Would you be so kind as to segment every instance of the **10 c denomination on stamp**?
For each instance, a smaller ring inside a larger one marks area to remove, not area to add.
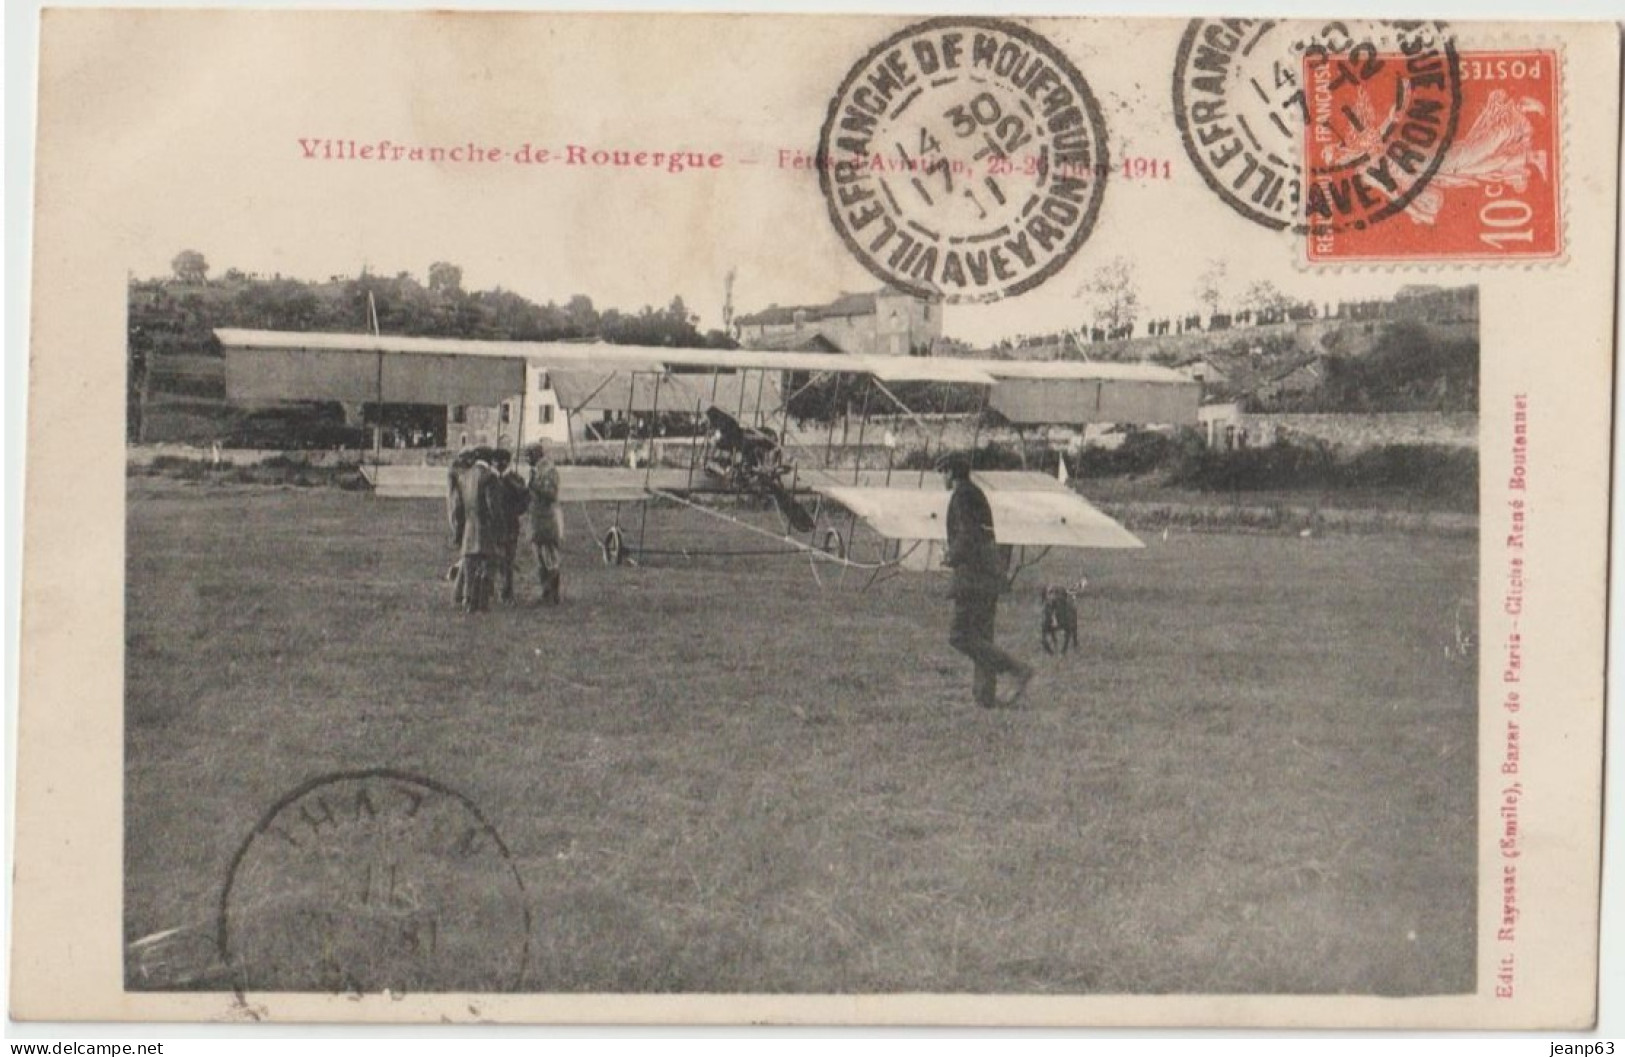
[[[917,296],[951,302],[989,302],[1030,290],[1062,268],[1088,237],[1098,216],[1108,169],[1106,130],[1100,109],[1080,71],[1050,42],[1022,26],[1004,20],[950,17],[919,23],[878,44],[849,72],[832,101],[820,137],[817,163],[831,221],[853,254],[879,279]]]

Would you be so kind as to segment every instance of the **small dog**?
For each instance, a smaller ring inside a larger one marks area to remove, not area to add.
[[[1041,630],[1042,646],[1046,653],[1053,654],[1058,651],[1064,655],[1073,646],[1078,645],[1078,615],[1073,592],[1082,588],[1081,582],[1077,589],[1070,589],[1056,585],[1046,585],[1041,592],[1042,615]]]

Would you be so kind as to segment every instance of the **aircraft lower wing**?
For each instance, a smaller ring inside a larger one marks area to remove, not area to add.
[[[568,465],[559,467],[562,498],[567,502],[636,502],[648,499],[653,491],[685,491],[690,484],[692,475],[685,469],[667,468],[641,469]],[[447,468],[443,466],[385,465],[363,466],[362,472],[380,498],[444,497],[447,486]]]
[[[1144,544],[1124,527],[1077,494],[1044,475],[1020,473],[975,475],[983,485],[994,515],[995,537],[1000,544],[1030,546],[1124,549],[1142,548]],[[859,516],[879,534],[889,539],[940,541],[946,540],[947,491],[938,489],[843,486],[823,486],[819,490]]]
[[[1047,475],[1031,472],[976,472],[994,513],[996,537],[1000,543],[1020,546],[1130,549],[1144,546],[1132,533],[1073,491]],[[880,536],[895,540],[945,541],[948,494],[937,475],[897,474],[890,485],[880,483],[889,477],[884,471],[865,471],[856,485],[837,484],[831,471],[812,471],[802,476],[800,487],[826,495],[866,521]],[[657,494],[680,495],[719,490],[701,475],[682,468],[560,466],[561,495],[564,502],[641,502]],[[366,468],[379,496],[445,497],[446,467],[385,465]],[[695,489],[700,481],[710,487]]]
[[[652,491],[684,491],[690,484],[691,478],[704,476],[697,472],[693,475],[686,469],[666,467],[644,468],[577,466],[559,466],[561,499],[566,502],[635,502],[649,499]]]

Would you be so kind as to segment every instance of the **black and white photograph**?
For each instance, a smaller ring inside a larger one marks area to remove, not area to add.
[[[1387,297],[1320,304],[1253,280],[1227,303],[1216,259],[1208,299],[1172,311],[1177,333],[1144,316],[1127,259],[1084,333],[1020,335],[980,348],[952,337],[953,308],[873,290],[799,307],[739,306],[729,331],[701,332],[678,294],[665,310],[625,314],[567,290],[551,303],[456,285],[458,265],[437,262],[427,275],[314,282],[180,273],[132,282],[127,604],[126,871],[130,987],[225,986],[236,957],[252,989],[575,990],[1464,992],[1474,988],[1478,291],[1404,284]],[[235,830],[188,809],[325,769],[341,774]],[[226,862],[236,866],[218,923],[212,915]],[[450,781],[463,797],[422,787],[415,774]]]
[[[54,545],[37,555],[24,631],[49,644],[23,729],[73,692],[114,764],[95,927],[124,1006],[172,1018],[572,1020],[576,997],[600,1020],[1441,1026],[1575,1024],[1593,1015],[1598,818],[1612,249],[1573,208],[1612,198],[1583,127],[1617,124],[1617,102],[1584,92],[1618,67],[1617,35],[1434,22],[271,12],[53,12],[43,41],[38,240],[111,222],[95,281],[60,290],[36,325],[35,364],[78,324],[95,335],[93,395],[76,411],[72,367],[36,366],[32,409],[111,458],[87,480],[108,538],[81,567]],[[1524,355],[1537,312],[1559,320],[1573,367]],[[144,160],[94,180],[79,170],[94,144]],[[109,647],[64,662],[76,626]],[[39,878],[19,875],[19,899],[56,905]],[[29,478],[72,458],[47,442]],[[18,839],[43,839],[43,792]]]

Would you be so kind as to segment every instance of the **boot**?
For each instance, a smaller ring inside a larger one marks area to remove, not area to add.
[[[973,696],[977,705],[984,708],[997,708],[996,690],[997,677],[992,668],[978,665],[973,676]]]

